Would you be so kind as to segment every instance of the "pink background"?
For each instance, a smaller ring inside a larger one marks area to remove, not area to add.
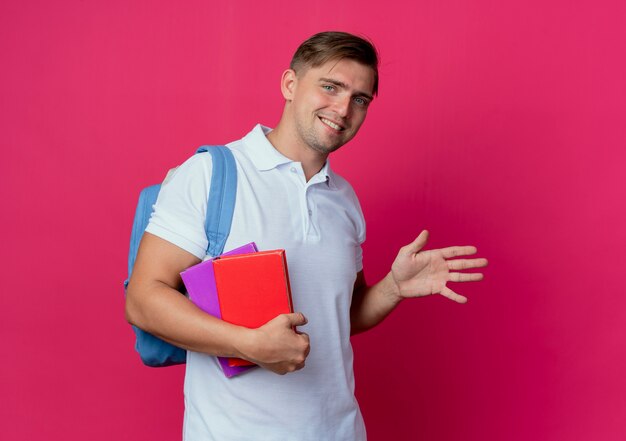
[[[280,115],[279,77],[300,41],[321,30],[340,29],[369,35],[377,44],[382,56],[380,95],[358,137],[333,157],[333,166],[355,185],[369,224],[364,260],[370,282],[385,274],[397,250],[424,228],[431,229],[432,247],[472,243],[491,261],[484,283],[456,287],[471,300],[464,306],[436,297],[407,302],[380,327],[354,339],[358,396],[371,440],[623,440],[626,436],[626,365],[625,228],[626,4],[622,1],[429,1],[379,2],[359,0],[304,2],[115,1],[3,2],[0,6],[0,140],[1,252],[0,337],[3,345],[0,372],[0,440],[178,439],[181,433],[183,368],[156,369],[143,368],[134,352],[132,331],[124,320],[122,291],[131,221],[139,188],[158,181],[202,144],[227,142],[242,136],[257,122],[274,126]]]

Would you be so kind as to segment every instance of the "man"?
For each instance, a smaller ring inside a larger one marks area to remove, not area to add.
[[[295,313],[281,315],[256,330],[234,326],[203,313],[177,291],[181,285],[180,272],[202,260],[208,243],[203,228],[211,175],[210,155],[196,155],[183,164],[163,189],[141,244],[127,295],[127,318],[131,323],[189,351],[186,370],[184,439],[191,440],[365,440],[364,424],[355,398],[350,335],[371,328],[380,322],[405,298],[439,293],[461,303],[467,300],[446,287],[446,282],[480,280],[483,275],[449,271],[486,266],[486,259],[445,259],[476,253],[475,247],[456,247],[421,252],[429,234],[423,231],[415,241],[401,249],[388,275],[374,286],[367,286],[363,275],[361,245],[365,238],[365,225],[358,201],[350,185],[330,168],[327,157],[357,134],[378,87],[378,59],[374,47],[367,41],[346,33],[330,32],[315,35],[299,47],[289,68],[282,75],[281,88],[285,103],[283,114],[274,131],[258,125],[242,139],[228,145],[236,158],[238,170],[237,198],[227,250],[255,240],[260,249],[284,248],[287,254]],[[262,367],[228,380],[221,372],[214,355],[245,358]],[[306,332],[293,330],[301,326]]]

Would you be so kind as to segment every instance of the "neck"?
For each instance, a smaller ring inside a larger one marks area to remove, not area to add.
[[[301,163],[307,182],[316,174],[321,170],[327,160],[328,154],[318,152],[305,145],[292,134],[296,133],[294,128],[286,127],[285,121],[282,118],[278,125],[267,136],[268,141],[284,156],[294,161]]]

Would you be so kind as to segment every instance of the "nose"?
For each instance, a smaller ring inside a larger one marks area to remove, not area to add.
[[[349,116],[351,108],[351,98],[348,94],[337,97],[334,103],[334,110],[337,114],[339,116],[343,118],[347,118]]]

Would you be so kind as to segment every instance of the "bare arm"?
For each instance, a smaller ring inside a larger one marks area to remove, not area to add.
[[[379,282],[372,286],[367,286],[362,270],[357,274],[351,308],[351,333],[355,334],[374,327],[393,311],[400,302],[407,298],[418,297],[435,294],[440,294],[459,303],[467,303],[467,298],[458,294],[446,286],[447,282],[465,282],[482,280],[482,273],[463,273],[450,271],[478,268],[488,266],[485,258],[448,260],[452,258],[474,254],[478,251],[472,246],[457,246],[425,251],[423,249],[428,239],[428,232],[424,230],[411,244],[401,248],[393,264],[390,272]]]
[[[384,320],[395,308],[400,303],[402,299],[398,297],[395,285],[390,278],[390,273],[375,285],[369,286],[366,284],[364,272],[360,271],[357,275],[354,288],[351,309],[351,334],[353,335],[367,330],[375,326]]]
[[[293,327],[306,324],[306,318],[300,313],[280,315],[260,328],[253,329],[232,325],[203,312],[177,290],[181,285],[180,272],[199,262],[198,258],[176,246],[150,233],[145,233],[140,244],[137,258],[127,292],[126,305],[126,317],[129,322],[171,343],[186,349],[213,355],[244,358],[275,372],[282,374],[302,368],[309,349],[308,335],[294,332]]]

